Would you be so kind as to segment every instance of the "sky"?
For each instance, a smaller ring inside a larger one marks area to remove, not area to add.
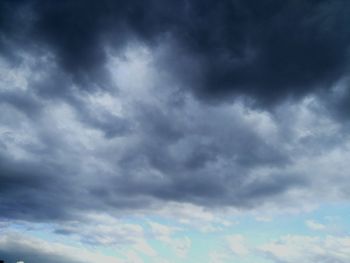
[[[6,262],[45,263],[285,263],[343,263],[350,262],[350,43],[350,1],[344,0],[150,0],[146,1],[90,0],[1,0],[0,9],[0,258]]]

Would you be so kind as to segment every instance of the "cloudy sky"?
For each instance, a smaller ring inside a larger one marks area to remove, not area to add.
[[[233,263],[350,263],[350,64],[350,1],[346,0],[150,0],[146,1],[88,0],[1,0],[0,8],[0,258],[11,263],[21,259],[26,263]]]

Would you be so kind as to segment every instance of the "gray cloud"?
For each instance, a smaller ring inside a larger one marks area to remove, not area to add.
[[[115,258],[104,256],[92,249],[88,250],[87,248],[79,248],[63,245],[58,243],[45,241],[14,232],[15,233],[1,233],[3,234],[0,239],[0,249],[1,259],[7,262],[16,262],[22,260],[25,262],[35,262],[42,263],[46,262],[53,263],[61,263],[66,262],[70,263],[93,262],[99,261],[108,262],[123,262],[125,261],[120,261]]]
[[[151,1],[147,5],[138,1],[121,2],[115,1],[1,1],[1,61],[0,106],[3,113],[0,117],[0,188],[2,217],[41,221],[73,219],[88,211],[107,211],[115,213],[150,207],[168,202],[192,203],[207,207],[224,207],[253,208],[267,203],[281,205],[291,203],[309,192],[312,200],[326,186],[331,188],[329,198],[349,198],[344,187],[350,184],[342,172],[333,175],[328,169],[318,170],[319,161],[334,154],[347,155],[348,137],[342,126],[343,115],[332,113],[339,101],[346,105],[347,97],[326,97],[334,91],[334,83],[345,77],[348,64],[349,31],[345,28],[349,6],[345,1],[286,1],[282,3],[275,1],[225,1],[218,3],[203,1]],[[320,178],[311,177],[310,172],[320,174]],[[273,107],[254,107],[258,104]],[[288,100],[291,96],[300,100]],[[330,158],[329,167],[334,164]]]

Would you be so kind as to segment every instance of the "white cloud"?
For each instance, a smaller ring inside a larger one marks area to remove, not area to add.
[[[256,215],[255,218],[256,221],[259,222],[269,222],[273,221],[273,217],[272,216],[260,215]]]
[[[307,220],[305,223],[307,227],[311,229],[312,230],[325,230],[326,228],[326,226],[313,220]]]
[[[191,247],[192,243],[191,239],[187,236],[178,238],[179,237],[173,237],[172,235],[177,232],[182,230],[181,228],[173,226],[169,226],[161,224],[156,222],[151,222],[151,221],[147,223],[151,226],[151,231],[155,238],[156,239],[162,242],[167,245],[175,252],[177,256],[182,258],[186,257]]]
[[[171,246],[173,246],[175,252],[178,257],[185,258],[189,252],[190,248],[191,250],[192,242],[190,238],[186,236],[187,237],[181,238],[172,239]]]
[[[241,235],[231,235],[226,237],[226,240],[228,244],[229,249],[235,254],[239,256],[247,256],[249,253],[249,249],[246,243],[245,237]]]
[[[221,263],[228,262],[226,261],[230,258],[230,254],[226,251],[213,251],[209,252],[209,262],[212,263]]]
[[[92,213],[84,215],[84,221],[77,222],[67,222],[62,226],[57,226],[58,232],[67,233],[76,239],[83,242],[87,243],[112,247],[117,247],[126,244],[143,244],[144,240],[144,229],[140,224],[129,223],[105,214]]]
[[[156,222],[149,221],[148,224],[150,225],[152,233],[157,237],[155,238],[161,239],[165,237],[168,237],[174,233],[180,230],[182,230],[181,229],[177,227],[164,225]]]
[[[332,263],[330,262],[345,263],[350,262],[350,237],[344,237],[328,236],[324,238],[296,235],[288,235],[280,239],[263,245],[258,248],[258,250],[264,253],[266,257],[271,259],[276,262],[291,263],[299,262],[300,263],[312,263],[317,262]]]
[[[157,256],[157,252],[145,241],[147,240],[138,240],[133,246],[133,247],[135,250],[140,252],[150,257],[155,257]]]
[[[134,251],[130,251],[126,253],[127,262],[130,263],[144,263],[144,262],[140,256],[136,253]]]

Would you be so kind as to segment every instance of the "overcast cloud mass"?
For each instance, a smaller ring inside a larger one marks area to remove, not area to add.
[[[346,0],[233,0],[211,1],[206,0],[148,1],[76,0],[72,1],[1,0],[0,7],[0,258],[12,263],[21,259],[28,263],[133,262],[259,262],[284,263],[301,262],[344,263],[350,260],[350,225],[345,223],[348,219],[350,192],[349,162],[350,154],[350,75],[350,2]],[[204,260],[199,256],[205,249],[195,242],[199,232],[207,242],[208,254]],[[274,219],[280,222],[273,231],[263,224],[274,224]],[[251,231],[262,235],[255,238]],[[287,221],[292,214],[295,221]]]

